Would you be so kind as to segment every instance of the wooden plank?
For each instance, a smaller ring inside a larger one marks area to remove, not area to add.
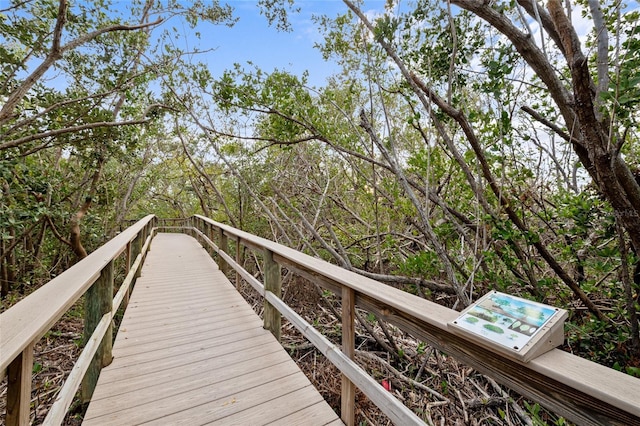
[[[236,264],[241,265],[244,263],[243,256],[244,250],[243,252],[242,247],[241,240],[237,237],[235,247],[235,260]],[[240,268],[234,268],[236,271],[235,284],[238,291],[240,290],[242,276],[240,272]]]
[[[66,380],[44,421],[44,425],[61,425],[77,391],[84,377],[108,330],[111,325],[112,320],[111,313],[104,315],[99,324],[97,325],[93,334],[83,349],[72,370]]]
[[[338,420],[335,420],[326,424],[325,426],[340,426],[344,424],[340,419],[336,419]]]
[[[264,423],[265,407],[259,404],[276,400],[276,405],[268,408],[271,417],[284,417],[317,404],[319,411],[324,404],[325,413],[321,425],[338,418],[279,344],[247,303],[241,297],[204,250],[192,238],[178,234],[158,234],[144,266],[142,274],[132,295],[113,349],[114,362],[102,371],[96,390],[85,417],[86,425],[131,424],[148,422],[197,424],[202,417],[225,424],[225,418],[242,410],[241,418],[251,419],[247,424]],[[206,285],[192,273],[186,281],[182,270],[196,270],[207,276]],[[180,294],[197,294],[196,298],[181,298]],[[298,402],[293,403],[287,398],[277,399],[286,394]],[[172,268],[170,263],[178,261],[180,267]],[[191,262],[196,262],[198,266],[191,268]],[[202,268],[202,261],[210,266]],[[163,304],[172,308],[164,309]]]
[[[136,324],[129,324],[129,322],[122,327],[122,332],[127,334],[129,338],[134,338],[157,335],[161,336],[170,335],[174,333],[181,333],[190,331],[184,326],[192,325],[195,327],[208,324],[211,328],[211,321],[204,317],[199,317],[193,321],[185,320],[176,321],[175,323],[168,323],[164,321],[159,321],[156,329],[150,328],[149,324],[144,324],[138,327]],[[228,318],[223,318],[219,321],[222,327],[231,325],[241,321],[255,322],[255,313],[254,316],[243,314],[245,315],[235,315]]]
[[[158,386],[165,385],[170,386],[177,377],[200,377],[204,372],[215,375],[217,379],[224,380],[237,374],[234,369],[244,371],[256,364],[256,360],[261,364],[261,368],[266,368],[290,360],[287,354],[280,350],[271,351],[247,351],[239,353],[229,354],[218,357],[212,363],[212,358],[206,357],[197,361],[177,364],[161,370],[157,369],[139,376],[131,376],[114,381],[101,383],[94,394],[92,402],[148,388],[153,389]],[[93,407],[103,407],[102,403]]]
[[[264,295],[264,285],[252,275],[243,268],[242,268],[240,264],[242,262],[233,259],[232,257],[227,254],[223,252],[208,238],[200,231],[196,229],[196,231],[202,239],[218,253],[229,265],[235,269],[237,273],[255,289],[260,295]]]
[[[136,419],[129,416],[134,412],[141,412],[141,418],[146,418],[160,405],[166,406],[164,414],[171,414],[180,410],[193,407],[203,403],[209,402],[214,398],[223,398],[237,391],[248,389],[260,383],[260,378],[256,377],[262,368],[272,368],[277,369],[283,377],[293,374],[296,370],[290,361],[279,356],[271,356],[263,365],[262,360],[253,359],[212,369],[213,363],[206,361],[198,365],[206,368],[192,375],[182,376],[174,373],[170,380],[160,383],[156,382],[146,387],[135,386],[126,390],[121,387],[116,388],[119,393],[101,397],[100,402],[85,417],[85,421],[102,417],[103,421],[116,416],[122,418],[125,413],[128,422],[132,422]],[[175,398],[186,398],[177,404]],[[159,414],[156,410],[154,415]]]
[[[211,328],[211,322],[203,318],[198,322],[191,323],[189,329],[178,328],[170,332],[162,333],[162,330],[144,327],[140,327],[132,321],[129,321],[120,328],[124,338],[128,339],[126,347],[134,350],[137,346],[157,343],[162,345],[165,340],[184,338],[185,340],[192,339],[199,336],[210,337],[218,336],[240,332],[254,328],[256,323],[260,321],[256,319],[255,316],[238,315],[220,320],[221,327]],[[125,346],[122,345],[119,354]]]
[[[340,419],[336,419],[334,411],[330,410],[321,398],[321,402],[308,406],[292,414],[270,421],[265,425],[305,426],[310,424],[317,425],[331,424],[340,425],[345,425]]]
[[[123,326],[126,327],[128,331],[153,329],[158,330],[158,325],[177,325],[183,322],[190,322],[195,325],[206,320],[211,321],[213,320],[222,322],[226,320],[238,318],[250,314],[256,315],[252,312],[237,312],[233,306],[229,307],[224,307],[219,311],[216,310],[214,305],[208,304],[204,308],[200,305],[193,306],[188,304],[184,306],[181,311],[171,310],[148,312],[143,310],[140,316],[136,315],[136,321],[129,321],[123,322]]]
[[[308,379],[302,374],[291,374],[266,383],[258,384],[254,382],[251,386],[245,386],[239,391],[229,388],[220,393],[211,395],[210,401],[194,405],[189,409],[177,412],[170,415],[158,415],[158,413],[149,413],[156,418],[148,423],[152,424],[163,425],[169,424],[176,425],[187,425],[211,423],[216,421],[226,425],[226,418],[230,415],[259,406],[259,416],[253,413],[254,422],[259,422],[264,408],[261,404],[274,400],[283,395],[289,394],[294,390],[300,390],[308,386]],[[200,395],[183,394],[178,396],[183,406],[195,396]],[[284,412],[288,411],[287,404],[291,401],[280,401],[279,408]],[[243,422],[242,424],[253,424],[250,422]],[[295,397],[300,396],[296,392]]]
[[[218,241],[221,252],[222,251],[226,253],[228,252],[228,239],[227,235],[226,235],[220,230],[218,234],[219,239]],[[219,266],[225,276],[227,273],[229,269],[229,267],[226,262],[223,258],[220,258],[219,262]]]
[[[121,353],[125,354],[138,352],[140,347],[145,348],[153,347],[154,342],[160,345],[164,345],[167,340],[182,338],[192,340],[200,336],[208,337],[221,336],[227,334],[237,333],[255,328],[255,323],[260,321],[254,317],[249,317],[241,316],[229,321],[221,322],[224,327],[212,329],[210,322],[204,321],[199,324],[195,324],[187,330],[181,329],[177,329],[170,333],[159,333],[151,331],[137,335],[131,333],[129,329],[125,327],[121,327],[121,331],[124,339],[127,339],[127,345],[121,345],[115,356],[120,356]]]
[[[178,357],[184,362],[188,362],[193,357],[197,357],[206,352],[210,357],[235,352],[242,350],[250,350],[255,346],[270,344],[268,336],[262,335],[249,337],[242,340],[238,340],[236,335],[231,334],[203,341],[196,340],[196,344],[191,343],[183,345],[173,346],[169,346],[163,349],[150,351],[125,357],[119,358],[120,362],[114,365],[110,371],[120,368],[136,366],[153,362],[160,369],[166,360],[170,360],[174,357]]]
[[[133,265],[131,265],[131,242],[129,242],[126,247],[125,269],[127,274],[117,293],[114,297],[112,304],[112,312],[116,312],[124,301],[125,308],[128,304],[131,288],[137,273],[141,266],[143,258],[143,254],[138,254],[134,261]],[[142,250],[144,254],[149,248],[154,235],[149,235],[146,240]]]
[[[222,309],[235,309],[237,298],[225,295],[217,296],[213,294],[210,295],[204,290],[200,297],[184,298],[172,298],[155,299],[148,303],[135,305],[127,312],[123,318],[126,318],[135,313],[136,318],[146,315],[153,315],[157,313],[163,314],[167,314],[173,311],[178,312],[183,312],[185,307],[192,309],[196,309],[214,307]],[[207,298],[208,295],[211,299]],[[196,291],[199,289],[193,289]],[[141,295],[144,293],[141,291]]]
[[[293,393],[288,393],[273,399],[267,401],[251,408],[254,410],[258,409],[261,413],[260,418],[260,423],[268,423],[281,420],[283,424],[290,425],[290,423],[282,421],[284,417],[288,417],[286,413],[297,413],[313,404],[323,402],[322,397],[318,394],[311,384]],[[250,424],[255,421],[255,414],[248,410],[243,410],[223,418],[226,424],[234,424],[241,425]],[[335,418],[335,414],[330,409],[330,413],[323,411],[324,417],[317,419],[320,424]],[[312,424],[308,418],[305,424]],[[286,406],[286,412],[281,408]]]
[[[160,358],[146,362],[117,365],[113,365],[103,370],[103,375],[100,379],[98,388],[104,384],[126,380],[137,377],[139,378],[158,371],[168,370],[178,367],[196,363],[205,360],[220,359],[218,360],[229,362],[229,357],[233,358],[232,354],[239,359],[243,359],[243,357],[234,352],[212,354],[204,350],[190,352],[188,359],[179,355],[170,357]],[[260,340],[247,340],[246,346],[235,346],[237,350],[246,351],[255,350],[265,354],[272,353],[276,350],[272,346],[261,347],[265,343]]]
[[[358,365],[344,354],[336,346],[281,300],[269,293],[265,296],[310,342],[352,382],[385,414],[389,417],[394,424],[401,425],[423,425],[424,423],[419,417],[382,387]]]

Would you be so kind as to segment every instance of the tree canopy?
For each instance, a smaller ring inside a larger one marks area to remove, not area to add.
[[[344,12],[337,16],[316,16],[315,23],[323,39],[316,47],[341,69],[319,87],[309,84],[309,72],[298,76],[282,70],[266,71],[252,64],[237,64],[218,76],[179,37],[174,21],[191,29],[194,38],[200,25],[234,25],[233,8],[220,2],[131,1],[123,11],[106,0],[11,0],[0,5],[0,185],[0,278],[3,296],[37,287],[106,241],[130,220],[151,212],[163,217],[185,217],[197,212],[325,259],[343,267],[461,310],[491,288],[571,309],[566,349],[636,375],[640,366],[640,219],[640,168],[638,123],[640,43],[638,6],[578,0],[574,2],[482,2],[474,0],[391,2],[375,13],[364,8],[362,2],[344,0]],[[292,0],[258,1],[266,19],[284,31],[291,30],[288,18],[297,11]],[[587,34],[576,24],[577,19],[591,24]]]

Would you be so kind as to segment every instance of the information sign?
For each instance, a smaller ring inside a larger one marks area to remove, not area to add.
[[[563,325],[568,313],[564,310],[503,293],[492,291],[481,298],[462,312],[458,318],[449,324],[453,329],[470,337],[482,344],[526,362],[535,357],[563,343],[564,338]]]

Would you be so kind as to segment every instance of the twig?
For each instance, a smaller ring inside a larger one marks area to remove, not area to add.
[[[388,370],[397,378],[404,382],[409,384],[409,385],[427,392],[428,393],[443,401],[449,402],[448,398],[447,398],[438,392],[421,383],[414,380],[406,376],[386,361],[375,355],[365,351],[361,351],[357,350],[356,354],[373,361],[378,362],[384,366]]]
[[[503,390],[494,380],[489,377],[486,377],[486,380],[490,383],[494,390],[504,398],[506,398],[510,401],[510,405],[517,416],[521,419],[523,423],[529,426],[532,426],[533,424],[532,420],[516,402],[510,397],[508,393]]]
[[[362,317],[357,311],[356,313],[356,317],[362,325],[367,331],[376,341],[379,345],[383,347],[387,352],[391,354],[399,361],[401,361],[398,353],[394,351],[392,347],[383,340],[378,337],[369,323],[364,319]]]
[[[465,401],[463,400],[459,390],[455,388],[455,392],[458,398],[461,403],[463,412],[464,420],[465,424],[468,424],[469,422],[469,416],[466,408]]]
[[[378,321],[377,321],[390,344],[398,355],[398,357],[401,357],[399,348],[398,347],[395,342],[395,341],[389,332],[386,326],[382,320],[378,318]]]
[[[414,380],[419,381],[420,377],[425,369],[431,374],[435,376],[439,375],[434,371],[426,367],[426,363],[427,364],[433,350],[434,349],[430,346],[428,350],[424,355],[424,359],[414,379]]]
[[[470,409],[487,408],[485,407],[501,406],[508,403],[509,399],[502,397],[491,397],[489,398],[474,398],[466,401],[465,403]]]

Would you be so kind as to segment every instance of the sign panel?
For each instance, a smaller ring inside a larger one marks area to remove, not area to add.
[[[562,343],[564,337],[562,327],[563,321],[567,316],[564,310],[503,293],[492,291],[484,296],[461,313],[459,317],[450,324],[460,332],[480,339],[480,343],[490,343],[497,346],[503,353],[513,354],[516,358],[526,361],[549,350]]]

